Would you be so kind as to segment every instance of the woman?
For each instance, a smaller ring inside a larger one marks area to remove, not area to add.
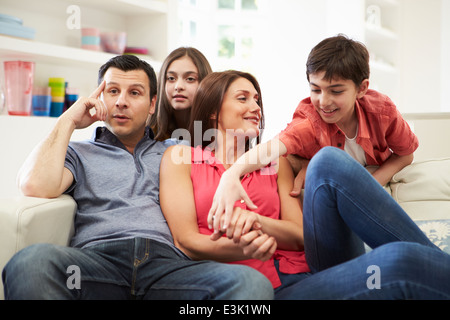
[[[273,201],[262,201],[259,212],[264,212],[268,217],[248,211],[243,207],[236,209],[236,222],[234,230],[229,229],[231,239],[222,236],[218,241],[210,241],[211,232],[206,223],[206,215],[210,207],[212,192],[222,173],[235,159],[248,149],[250,138],[258,138],[263,116],[260,89],[255,79],[249,74],[234,72],[213,73],[204,79],[207,83],[199,87],[192,116],[201,123],[203,133],[212,128],[218,128],[213,144],[212,153],[200,146],[193,150],[198,153],[191,157],[191,148],[187,146],[180,146],[170,149],[165,155],[161,170],[161,204],[176,242],[185,253],[195,259],[211,259],[222,261],[244,263],[258,269],[270,279],[275,288],[281,285],[275,266],[274,259],[279,260],[280,267],[287,272],[294,273],[308,271],[303,252],[302,220],[299,200],[288,195],[292,187],[293,175],[286,158],[280,159],[278,166],[278,175],[258,172],[245,177],[242,182],[253,194],[261,196],[261,200],[271,199]],[[180,151],[187,160],[181,165],[176,165]],[[170,200],[172,194],[177,194],[177,202]],[[190,129],[192,138],[195,130],[193,122]],[[237,243],[246,243],[243,249]],[[252,227],[257,230],[249,232]],[[204,162],[196,163],[203,158]],[[244,233],[243,239],[239,236]]]
[[[325,148],[311,161],[308,173],[304,204],[304,234],[300,202],[289,195],[293,181],[291,169],[284,158],[262,171],[257,171],[243,177],[241,183],[258,208],[254,211],[247,210],[244,203],[237,202],[228,229],[215,234],[206,220],[220,176],[249,148],[251,139],[258,138],[263,118],[261,94],[258,84],[251,75],[235,71],[229,71],[208,75],[200,85],[192,109],[190,132],[194,139],[193,148],[179,145],[168,149],[164,154],[160,170],[161,179],[160,194],[161,206],[177,246],[194,260],[205,259],[246,264],[259,270],[271,280],[277,299],[380,299],[423,298],[427,299],[450,298],[450,257],[435,247],[367,171],[343,152],[334,148]],[[381,271],[381,286],[371,283],[371,270]],[[360,238],[375,249],[368,253],[363,253],[363,243]],[[196,145],[195,132],[201,132],[203,141],[200,147]],[[303,243],[305,243],[309,266],[305,262]],[[211,140],[209,129],[216,129]],[[173,194],[178,196],[173,202]]]
[[[155,134],[155,139],[161,141],[171,138],[172,132],[177,129],[182,128],[187,129],[189,122],[191,106],[197,89],[199,84],[206,75],[212,72],[209,62],[199,50],[191,47],[181,47],[171,52],[164,61],[159,74],[158,85],[158,98],[155,111],[150,121],[150,125]]]

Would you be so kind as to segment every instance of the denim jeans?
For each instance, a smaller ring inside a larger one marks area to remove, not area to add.
[[[267,278],[257,271],[245,266],[224,264],[208,261],[193,261],[187,258],[183,258],[167,245],[147,239],[138,238],[126,240],[111,241],[81,249],[45,244],[37,244],[21,250],[8,262],[3,272],[5,299],[186,299],[190,300],[203,299],[273,299],[273,289]],[[78,284],[75,278],[76,272],[81,276]]]
[[[317,153],[308,166],[305,184],[304,203],[303,207],[305,252],[312,274],[305,279],[276,292],[275,299],[450,299],[450,256],[432,244],[425,235],[394,200],[364,168],[341,150],[327,146]],[[365,253],[364,242],[374,250]]]

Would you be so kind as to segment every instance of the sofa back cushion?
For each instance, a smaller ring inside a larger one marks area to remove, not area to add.
[[[396,174],[392,179],[390,186],[393,197],[436,245],[445,251],[450,252],[450,158],[423,161],[411,164]]]

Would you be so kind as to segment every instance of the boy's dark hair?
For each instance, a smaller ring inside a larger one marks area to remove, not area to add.
[[[361,43],[350,39],[344,35],[340,35],[325,39],[315,46],[311,51],[308,57],[306,65],[306,72],[308,81],[310,80],[308,75],[325,71],[324,79],[330,81],[333,79],[347,79],[352,80],[358,87],[364,79],[369,79],[370,74],[369,59],[369,54],[367,48]]]
[[[133,55],[120,55],[112,58],[100,67],[98,74],[98,85],[102,82],[106,72],[109,68],[113,67],[126,72],[136,70],[143,70],[147,75],[149,80],[150,90],[150,101],[157,93],[157,80],[155,72],[153,68],[146,62]]]

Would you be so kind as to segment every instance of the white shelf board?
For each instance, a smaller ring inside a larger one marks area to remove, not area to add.
[[[91,66],[98,66],[103,64],[115,55],[110,53],[100,52],[46,43],[39,42],[31,40],[26,40],[0,35],[0,57],[2,60],[13,59],[18,59],[55,64]],[[141,58],[151,64],[155,70],[159,70],[161,63],[153,60],[148,56],[141,56]]]
[[[85,5],[89,7],[96,8],[111,12],[118,13],[125,15],[154,14],[163,13],[168,13],[168,2],[163,0],[96,0],[94,1],[90,0],[72,0],[71,3],[77,5]]]
[[[376,71],[381,71],[389,73],[394,74],[398,73],[398,70],[393,66],[387,63],[374,60],[370,60],[370,66],[371,70]]]
[[[377,5],[383,7],[383,6],[392,7],[399,7],[400,5],[400,4],[399,0],[368,0],[367,3],[367,5]]]
[[[384,39],[388,39],[397,41],[399,37],[399,35],[392,31],[388,29],[381,27],[374,26],[368,23],[367,22],[365,26],[367,34],[368,37]]]

